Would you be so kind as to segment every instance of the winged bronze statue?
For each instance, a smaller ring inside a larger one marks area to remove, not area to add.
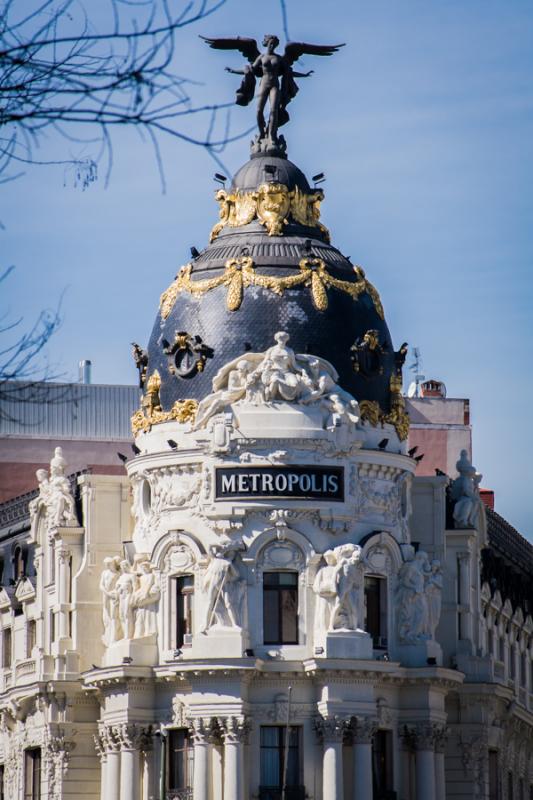
[[[248,105],[254,97],[257,77],[260,81],[257,96],[257,114],[258,136],[255,144],[261,149],[278,146],[278,128],[289,121],[287,106],[299,90],[294,78],[299,77],[309,77],[313,71],[304,73],[295,71],[292,65],[303,55],[329,56],[345,45],[318,45],[299,42],[290,42],[286,44],[283,56],[275,52],[280,40],[275,35],[266,35],[262,41],[266,51],[261,54],[256,39],[241,37],[215,38],[201,37],[211,48],[223,50],[238,50],[249,62],[241,71],[226,67],[227,72],[244,76],[237,93],[236,103],[243,106]],[[268,123],[265,122],[264,110],[268,100],[270,111]],[[260,147],[263,142],[266,147]]]

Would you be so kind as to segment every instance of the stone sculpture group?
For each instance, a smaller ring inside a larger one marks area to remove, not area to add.
[[[194,429],[204,428],[211,417],[235,403],[244,402],[256,405],[278,402],[289,402],[318,407],[323,414],[323,425],[334,427],[342,421],[357,423],[359,419],[359,407],[357,401],[336,383],[338,377],[333,367],[323,359],[301,354],[296,355],[287,344],[289,337],[286,332],[278,332],[275,336],[276,344],[263,353],[247,353],[224,366],[213,379],[213,392],[200,402],[195,420]]]
[[[325,552],[323,557],[327,564],[317,571],[313,586],[313,590],[317,596],[315,611],[315,634],[317,641],[322,640],[329,631],[344,630],[354,631],[360,629],[360,618],[358,597],[363,578],[363,567],[361,559],[361,548],[354,544],[344,544]]]
[[[157,606],[160,596],[160,588],[152,564],[147,560],[141,560],[133,569],[127,560],[116,557],[104,558],[104,569],[101,576],[100,587],[103,597],[103,622],[104,632],[102,640],[107,647],[120,640],[138,639],[152,636],[157,633]]]
[[[76,527],[78,523],[75,507],[75,503],[69,480],[65,476],[66,461],[63,456],[61,447],[56,447],[54,455],[50,463],[50,476],[45,468],[37,470],[36,475],[39,485],[39,494],[29,505],[30,514],[33,519],[41,512],[46,515],[49,528],[60,527]]]
[[[417,643],[434,639],[441,612],[441,599],[443,579],[440,561],[435,559],[430,563],[427,553],[423,551],[414,552],[414,548],[408,545],[405,561],[398,572],[398,583],[396,593],[396,603],[399,640],[405,643]]]
[[[202,586],[205,597],[203,621],[200,632],[205,633],[213,626],[240,628],[244,625],[244,605],[245,583],[241,578],[235,562],[237,552],[241,547],[237,544],[233,544],[228,540],[211,547],[211,558],[203,578]]]

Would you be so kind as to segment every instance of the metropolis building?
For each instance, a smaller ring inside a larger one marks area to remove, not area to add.
[[[220,213],[206,248],[183,267],[162,295],[148,347],[135,350],[141,386],[141,405],[132,420],[136,454],[126,464],[127,476],[80,473],[70,477],[61,448],[50,454],[50,471],[40,470],[27,512],[3,519],[1,550],[0,796],[6,800],[440,800],[529,800],[533,795],[533,548],[479,499],[479,478],[465,451],[457,454],[457,476],[416,477],[417,455],[408,449],[409,421],[401,388],[406,346],[393,345],[379,294],[363,271],[337,250],[319,216],[323,194],[286,155],[282,141],[255,142],[250,159],[216,195]]]

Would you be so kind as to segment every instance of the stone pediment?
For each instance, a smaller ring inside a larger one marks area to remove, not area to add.
[[[12,604],[11,594],[9,590],[5,587],[0,587],[0,610],[11,608]]]
[[[23,577],[18,583],[15,590],[15,596],[17,600],[21,602],[25,602],[31,600],[35,598],[35,588],[30,578],[28,577]]]

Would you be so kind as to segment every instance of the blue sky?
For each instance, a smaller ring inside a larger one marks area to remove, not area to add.
[[[290,157],[309,175],[326,172],[323,218],[337,246],[363,268],[380,291],[395,344],[406,341],[421,348],[425,374],[445,381],[449,396],[470,397],[474,430],[474,463],[484,475],[483,484],[496,491],[496,509],[533,540],[533,513],[529,493],[532,410],[533,165],[533,3],[516,0],[331,0],[286,0],[290,38],[325,43],[345,41],[348,45],[332,59],[306,59],[301,68],[316,70],[311,78],[300,81],[300,93],[291,110],[292,120],[285,130]],[[3,187],[0,215],[6,230],[0,234],[2,265],[17,265],[4,288],[7,308],[30,323],[42,307],[53,306],[64,291],[62,328],[50,343],[49,357],[67,377],[75,378],[78,359],[91,358],[95,383],[134,382],[129,342],[148,340],[160,296],[189,255],[190,244],[202,248],[217,217],[212,176],[217,167],[205,151],[171,139],[161,140],[167,188],[163,195],[152,151],[134,131],[122,131],[114,139],[114,165],[108,189],[102,177],[85,191],[75,187],[72,174],[61,167],[32,167],[22,178]],[[261,36],[283,30],[278,0],[229,0],[215,15],[182,33],[177,69],[203,82],[193,90],[196,103],[232,100],[237,78],[224,73],[224,65],[240,66],[240,56],[207,50],[196,34]],[[44,158],[66,158],[93,153],[51,137],[39,154]],[[247,140],[230,145],[221,156],[230,174],[247,159]],[[253,124],[253,110],[238,108],[231,115],[235,133]]]

